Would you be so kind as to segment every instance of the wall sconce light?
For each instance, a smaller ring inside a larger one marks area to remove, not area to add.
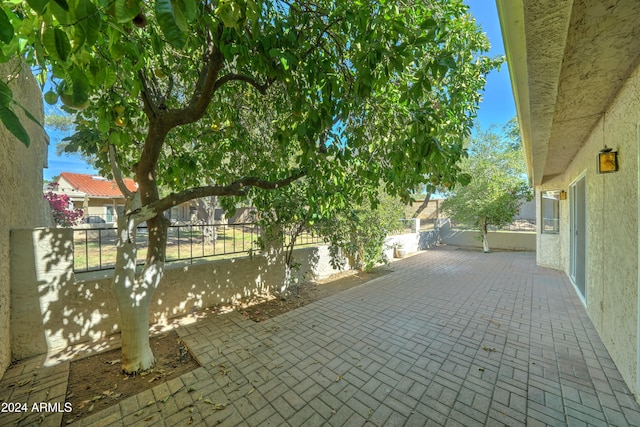
[[[606,147],[599,151],[598,157],[597,172],[600,174],[614,172],[618,171],[618,166],[617,151],[613,151],[612,149]]]
[[[561,190],[563,191],[560,191],[559,198],[561,200],[566,200],[567,198],[567,192],[565,190]]]

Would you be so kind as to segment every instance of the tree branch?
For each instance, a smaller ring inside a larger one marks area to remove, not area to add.
[[[176,125],[192,122],[201,118],[204,114],[215,92],[218,74],[222,68],[224,60],[224,56],[216,46],[213,41],[213,36],[210,31],[207,31],[206,42],[203,48],[203,65],[199,75],[197,83],[187,107],[173,116],[180,122]]]
[[[117,162],[117,158],[115,148],[112,144],[109,144],[109,158],[114,178],[119,188],[123,195],[128,199],[132,198],[133,194],[126,186],[123,179],[121,171]]]
[[[242,196],[246,195],[251,187],[272,190],[286,186],[308,174],[304,168],[293,173],[288,177],[280,180],[274,181],[263,180],[256,177],[247,177],[241,178],[227,185],[214,185],[190,188],[177,193],[173,193],[142,208],[137,214],[144,217],[142,221],[155,216],[173,207],[198,198],[212,196]]]
[[[157,106],[155,101],[156,95],[155,91],[150,87],[147,79],[141,69],[138,73],[138,77],[142,85],[143,89],[141,92],[141,96],[143,103],[143,109],[147,117],[151,120],[151,118],[156,116],[158,111]]]
[[[262,84],[259,83],[252,77],[239,74],[230,73],[223,76],[217,80],[214,86],[214,91],[223,85],[231,81],[242,81],[250,84],[263,95],[265,94],[269,86],[275,82],[275,78],[268,78],[266,82]]]

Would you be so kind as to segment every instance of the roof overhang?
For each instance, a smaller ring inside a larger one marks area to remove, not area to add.
[[[636,68],[640,52],[640,2],[636,0],[623,0],[603,2],[599,0],[496,0],[520,127],[530,181],[534,185],[539,185],[564,172],[595,127],[632,71]]]

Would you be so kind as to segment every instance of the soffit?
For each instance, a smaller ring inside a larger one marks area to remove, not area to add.
[[[569,1],[547,0],[497,0],[517,109],[522,129],[523,143],[532,183],[537,186],[550,178],[564,172],[600,119],[636,65],[640,49],[640,3],[636,0],[579,0]]]

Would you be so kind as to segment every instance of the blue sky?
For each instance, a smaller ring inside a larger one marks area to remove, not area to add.
[[[507,64],[504,63],[500,70],[491,72],[487,77],[487,82],[478,114],[477,122],[485,129],[494,124],[500,126],[504,124],[515,115],[515,107],[511,89]],[[491,0],[465,0],[477,22],[488,37],[491,43],[490,56],[504,55],[504,50],[495,1]],[[92,174],[96,171],[90,166],[78,155],[64,154],[58,157],[55,152],[55,145],[65,136],[60,131],[49,132],[50,139],[48,167],[43,171],[45,179],[50,180],[64,171],[71,172]],[[50,112],[45,109],[45,113]]]
[[[493,124],[501,126],[517,114],[516,113],[507,64],[505,61],[499,71],[493,71],[487,77],[487,82],[477,120],[484,130]],[[491,43],[490,57],[504,55],[504,47],[497,12],[495,0],[465,0],[465,4],[469,5],[471,13],[487,35]]]

